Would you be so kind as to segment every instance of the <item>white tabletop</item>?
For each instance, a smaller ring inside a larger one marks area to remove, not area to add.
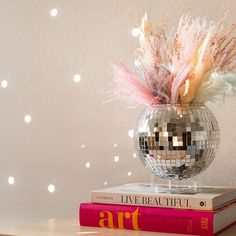
[[[165,236],[179,236],[179,234],[156,233],[156,232],[133,231],[131,230],[106,229],[93,227],[83,227],[79,226],[78,222],[76,217],[69,217],[71,218],[59,219],[52,219],[39,223],[34,224],[27,226],[21,227],[4,232],[0,236],[4,236],[8,235],[15,236],[58,236],[81,235],[92,235],[123,236],[142,236],[146,235]],[[236,236],[236,225],[235,225],[229,229],[221,234],[221,236]]]

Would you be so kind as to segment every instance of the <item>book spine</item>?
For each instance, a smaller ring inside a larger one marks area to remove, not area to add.
[[[186,210],[162,208],[144,207],[131,206],[117,205],[103,204],[85,203],[81,203],[79,211],[79,220],[81,226],[87,226],[107,228],[136,230],[158,232],[189,234],[209,236],[213,235],[213,212],[204,211]]]
[[[170,208],[184,209],[205,210],[209,211],[213,209],[212,199],[201,198],[187,197],[183,195],[182,196],[178,195],[171,195],[173,196],[165,195],[159,196],[155,195],[151,195],[123,193],[114,193],[106,192],[108,193],[100,192],[90,192],[90,201],[93,203],[115,204],[122,205],[145,206],[151,207]]]

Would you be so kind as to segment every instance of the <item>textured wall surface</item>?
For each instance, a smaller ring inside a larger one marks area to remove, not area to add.
[[[183,13],[190,12],[194,17],[207,15],[214,20],[218,20],[228,8],[232,12],[227,19],[227,23],[235,22],[236,2],[232,0],[69,0],[10,0],[12,1],[0,0],[0,81],[5,81],[0,88],[0,107],[1,111],[0,128],[0,229],[13,227],[52,217],[58,217],[76,213],[80,201],[87,201],[90,190],[134,181],[147,182],[153,178],[137,159],[133,157],[134,152],[133,141],[128,135],[128,131],[134,128],[138,116],[143,107],[128,110],[126,104],[117,101],[105,103],[110,99],[100,92],[107,89],[111,80],[110,62],[117,62],[120,58],[131,59],[139,41],[130,34],[132,30],[146,10],[149,18],[166,18],[173,27]],[[221,185],[236,185],[235,145],[236,141],[236,98],[230,98],[220,107],[210,107],[215,114],[220,124],[222,140],[219,155],[208,170],[194,179],[198,184]],[[77,73],[81,75],[81,82],[74,82],[73,77]],[[56,187],[52,194],[47,190],[50,183]],[[25,115],[30,115],[32,120],[29,124],[24,121]],[[50,11],[57,8],[57,15],[52,17]],[[155,182],[166,182],[156,177]],[[8,177],[14,177],[15,182]]]

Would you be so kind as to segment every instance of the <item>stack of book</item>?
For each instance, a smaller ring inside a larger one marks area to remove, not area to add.
[[[92,226],[96,227],[138,230],[160,232],[199,235],[206,235],[208,236],[217,234],[225,230],[236,222],[236,188],[218,187],[202,187],[172,186],[156,185],[142,184],[139,183],[135,184],[130,184],[92,191],[90,202],[80,204],[79,215],[80,226]]]

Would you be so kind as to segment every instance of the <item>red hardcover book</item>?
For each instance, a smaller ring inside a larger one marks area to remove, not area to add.
[[[79,220],[81,226],[87,226],[107,228],[137,230],[159,232],[173,233],[211,236],[222,231],[232,225],[236,220],[236,204],[234,203],[219,209],[216,211],[204,211],[184,209],[179,209],[159,208],[135,206],[105,204],[81,203],[79,211]]]

